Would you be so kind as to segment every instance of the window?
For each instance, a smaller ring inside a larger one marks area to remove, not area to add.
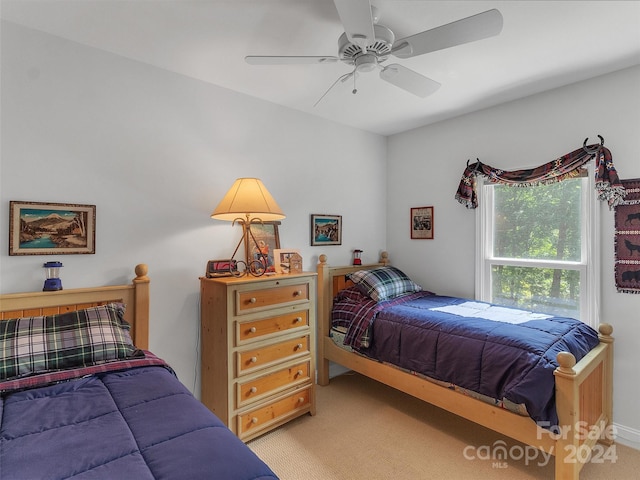
[[[548,185],[519,187],[479,182],[478,190],[481,200],[477,209],[478,231],[477,271],[476,282],[479,299],[497,304],[562,316],[577,318],[592,326],[596,326],[598,319],[598,254],[596,241],[598,208],[596,204],[593,175],[585,171],[584,175]]]

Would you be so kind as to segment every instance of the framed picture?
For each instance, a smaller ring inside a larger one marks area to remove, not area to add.
[[[49,255],[72,254],[95,254],[96,205],[90,205],[10,201],[9,250],[9,255]]]
[[[311,246],[332,245],[341,245],[342,241],[342,216],[338,215],[331,215],[311,214]]]
[[[290,273],[290,260],[292,255],[300,255],[299,250],[293,249],[276,249],[274,252],[275,271],[278,273],[284,273],[282,274]]]
[[[274,222],[254,222],[249,224],[250,237],[248,240],[248,259],[266,262],[266,272],[275,272],[274,251],[280,248],[280,242],[278,229],[279,221]]]
[[[411,208],[411,239],[434,239],[434,207],[429,206],[427,207],[421,207]]]

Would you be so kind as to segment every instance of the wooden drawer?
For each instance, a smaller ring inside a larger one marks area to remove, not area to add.
[[[276,343],[247,351],[237,352],[237,369],[238,375],[243,375],[262,368],[297,357],[310,354],[310,339],[309,334],[301,337],[297,337],[283,342]]]
[[[254,341],[261,340],[265,338],[287,332],[291,332],[294,329],[307,328],[309,325],[309,314],[308,310],[303,310],[273,317],[243,322],[237,322],[236,326],[236,345],[240,345]]]
[[[269,404],[244,413],[237,416],[237,435],[242,439],[250,435],[255,435],[260,431],[264,430],[277,423],[281,423],[287,418],[307,411],[310,407],[310,387],[302,389],[298,390],[278,400]]]
[[[237,384],[236,398],[237,408],[243,407],[261,399],[290,387],[303,384],[310,381],[310,359],[276,371],[267,375],[255,378],[242,383]]]
[[[237,298],[236,311],[238,315],[248,313],[262,309],[282,306],[294,303],[308,302],[310,293],[308,283],[295,283],[297,284],[274,286],[268,288],[237,292]]]

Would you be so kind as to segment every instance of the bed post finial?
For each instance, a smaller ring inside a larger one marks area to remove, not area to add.
[[[138,264],[135,268],[136,277],[133,282],[147,282],[150,280],[147,276],[148,271],[148,267],[147,264]]]
[[[380,263],[381,263],[386,266],[387,265],[389,265],[388,252],[384,251],[382,251],[380,255]]]
[[[572,368],[576,365],[576,359],[574,355],[566,351],[562,351],[557,354],[557,359],[559,366],[556,370],[567,375],[576,375],[576,371]]]
[[[319,263],[324,264],[328,263],[327,262],[327,256],[325,254],[321,254],[320,256],[319,254]]]
[[[611,324],[605,323],[601,323],[598,328],[600,341],[604,341],[608,343],[611,343],[613,339],[611,337],[613,331],[613,327]]]

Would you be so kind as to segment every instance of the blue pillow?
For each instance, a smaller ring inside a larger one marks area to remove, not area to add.
[[[422,291],[422,287],[413,282],[407,275],[395,267],[386,266],[384,267],[379,267],[369,270],[360,270],[348,275],[349,279],[354,282],[361,292],[377,302],[391,299],[406,294]]]

